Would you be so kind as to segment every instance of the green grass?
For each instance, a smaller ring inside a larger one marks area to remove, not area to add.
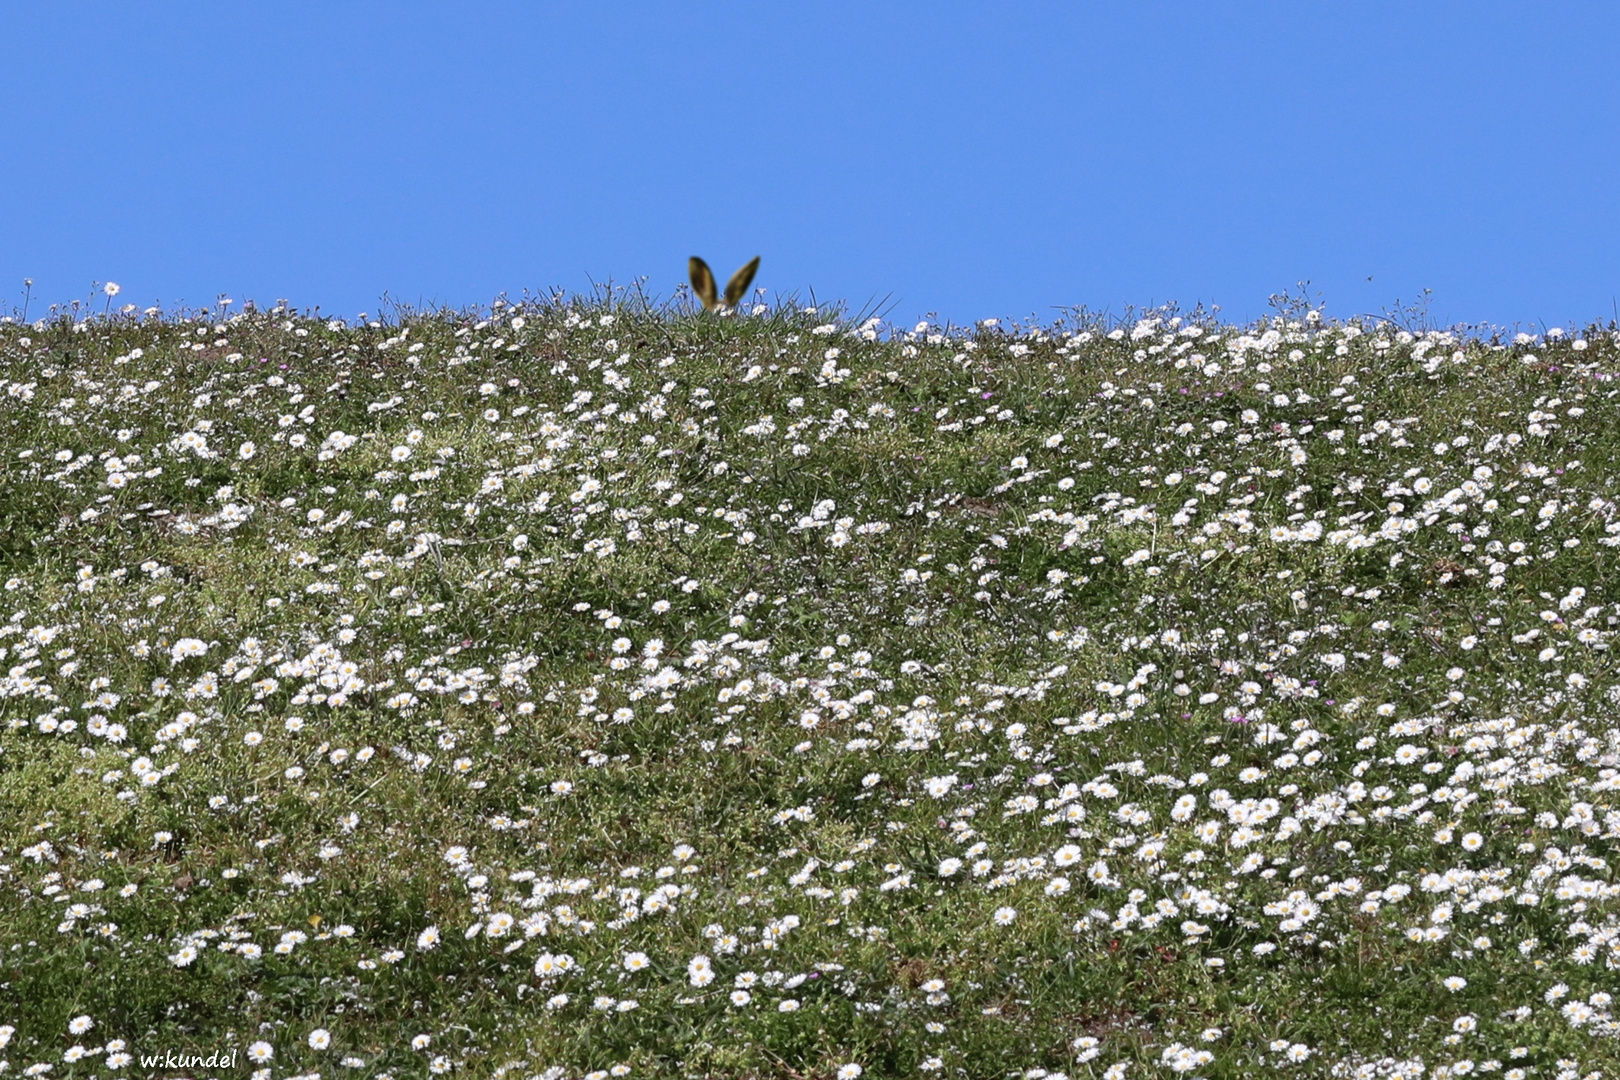
[[[238,1076],[769,1077],[891,1077],[1598,1076],[1620,1069],[1612,991],[1620,961],[1616,668],[1620,336],[1613,327],[1510,340],[1286,317],[1245,329],[1164,310],[1130,322],[907,332],[787,307],[738,318],[560,299],[354,326],[278,311],[0,322],[0,1062],[6,1075],[172,1075],[143,1055],[235,1053]]]

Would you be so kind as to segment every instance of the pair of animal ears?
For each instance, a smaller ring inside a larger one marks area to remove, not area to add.
[[[707,264],[700,257],[692,256],[689,261],[689,275],[695,293],[709,311],[714,311],[721,305],[714,276]],[[724,306],[734,308],[747,292],[760,264],[760,257],[756,256],[734,274],[728,283],[724,295]]]

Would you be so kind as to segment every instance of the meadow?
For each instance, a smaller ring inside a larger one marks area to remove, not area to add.
[[[0,322],[0,1068],[5,1076],[498,1077],[1044,1078],[1459,1077],[1560,1080],[1618,1075],[1620,678],[1616,675],[1620,332],[1613,326],[1519,334],[1331,321],[1297,303],[1250,327],[1169,309],[1041,324],[907,327],[789,303],[721,317],[608,292],[347,322],[279,308],[141,313],[71,309]],[[160,1055],[235,1058],[175,1072]]]

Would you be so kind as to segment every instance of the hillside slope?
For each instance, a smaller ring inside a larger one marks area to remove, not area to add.
[[[146,1054],[235,1052],[254,1076],[785,1076],[1560,1076],[1620,1068],[1610,992],[1619,955],[1616,667],[1620,348],[1612,328],[1503,343],[1308,318],[1241,329],[1164,311],[1127,324],[900,332],[791,308],[727,319],[556,301],[350,327],[284,311],[0,327],[0,942],[0,1059],[60,1076],[144,1075]]]

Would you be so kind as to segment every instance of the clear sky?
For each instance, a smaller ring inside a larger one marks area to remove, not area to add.
[[[65,4],[0,0],[0,310],[22,303],[24,278],[34,279],[33,307],[88,296],[92,282],[119,281],[122,302],[202,305],[223,294],[352,317],[388,296],[413,304],[470,305],[528,289],[582,291],[609,280],[667,298],[684,282],[687,255],[702,254],[723,278],[756,253],[767,294],[862,305],[887,298],[892,320],[1056,317],[1062,309],[1212,303],[1237,320],[1267,313],[1267,297],[1308,279],[1331,317],[1381,312],[1431,289],[1434,319],[1532,327],[1615,317],[1620,280],[1620,3],[1438,0],[959,3],[394,2]]]

